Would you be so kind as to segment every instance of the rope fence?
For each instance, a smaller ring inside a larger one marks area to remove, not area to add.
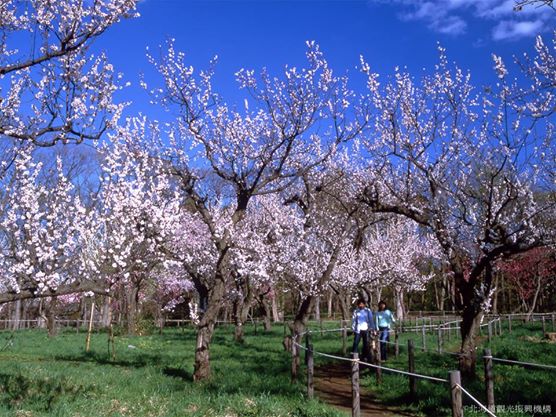
[[[487,414],[493,417],[497,416],[479,401],[462,386],[460,384],[456,384],[457,387],[464,393]]]
[[[292,340],[292,356],[303,350],[305,354],[307,367],[307,391],[311,398],[314,392],[313,382],[314,372],[314,357],[317,356],[347,363],[351,363],[352,373],[352,417],[360,417],[359,370],[361,365],[375,370],[378,384],[382,381],[382,371],[390,373],[402,375],[409,379],[409,390],[412,397],[416,395],[416,380],[427,380],[432,382],[450,385],[450,391],[452,411],[452,417],[463,417],[463,396],[467,398],[489,416],[495,417],[493,361],[502,364],[517,365],[551,371],[556,369],[556,365],[534,363],[495,357],[489,349],[485,349],[482,356],[485,370],[485,390],[487,397],[487,405],[482,403],[466,389],[462,385],[459,371],[450,371],[448,379],[422,374],[415,372],[414,343],[410,338],[407,345],[408,371],[380,365],[380,342],[378,334],[374,334],[373,361],[362,361],[355,352],[352,358],[318,351],[314,350],[311,341],[311,335],[341,332],[343,341],[343,353],[346,354],[346,350],[348,329],[345,321],[341,321],[341,327],[330,329],[308,330],[298,337],[306,337],[307,343],[305,347],[297,340]],[[436,330],[439,338],[437,350],[430,349],[423,345],[422,351],[430,353],[437,353],[462,357],[461,352],[442,351],[442,333],[451,330],[459,329],[460,319],[431,325],[426,324],[413,328],[426,334],[431,330]],[[487,329],[489,343],[494,335],[502,335],[502,316],[485,316],[487,320],[478,327]],[[395,342],[387,341],[381,342],[395,346],[396,357],[399,353],[399,342],[398,337],[401,329],[392,330],[388,332],[395,335]],[[545,321],[547,316],[553,318],[555,313],[551,313],[531,318],[537,321]],[[406,332],[408,327],[403,328]]]
[[[491,417],[497,416],[461,386],[460,371],[450,371],[448,379],[422,374],[415,372],[414,351],[413,341],[408,339],[408,360],[409,370],[407,371],[380,365],[380,341],[375,335],[374,352],[375,364],[360,360],[358,353],[352,353],[352,358],[316,351],[311,342],[313,332],[309,330],[297,336],[301,338],[306,337],[306,346],[299,343],[296,337],[292,337],[292,379],[297,380],[296,366],[300,361],[296,358],[301,350],[305,351],[305,362],[307,366],[307,392],[309,399],[314,397],[314,355],[351,364],[352,402],[352,417],[360,417],[361,413],[360,384],[359,366],[364,366],[375,369],[378,383],[382,381],[382,371],[402,375],[409,378],[409,390],[412,397],[416,397],[416,378],[442,384],[450,384],[450,389],[452,413],[452,417],[463,417],[463,408],[462,391],[466,395]],[[346,327],[338,329],[331,329],[327,332],[340,331],[345,334]]]

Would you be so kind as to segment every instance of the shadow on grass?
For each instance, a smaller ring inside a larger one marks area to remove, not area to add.
[[[41,378],[30,376],[25,376],[20,373],[8,374],[4,373],[0,375],[0,398],[3,404],[7,405],[11,408],[18,409],[22,403],[30,404],[36,409],[44,411],[51,411],[55,405],[62,400],[73,400],[85,392],[91,393],[91,387],[87,387],[83,385],[72,383],[62,376],[58,376],[54,378]]]
[[[162,373],[167,376],[181,379],[189,382],[193,381],[193,373],[189,372],[182,368],[169,367],[165,367],[164,369],[163,367]]]
[[[140,368],[148,366],[156,366],[161,364],[162,360],[161,356],[143,352],[133,358],[127,359],[120,359],[112,360],[108,354],[95,352],[81,352],[83,353],[68,355],[58,355],[54,356],[54,360],[69,362],[88,363],[95,363],[101,365],[106,365],[126,367]]]

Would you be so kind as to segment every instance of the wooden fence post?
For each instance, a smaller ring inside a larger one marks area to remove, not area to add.
[[[375,349],[374,354],[374,358],[373,363],[378,366],[375,368],[377,385],[380,385],[382,381],[382,369],[380,368],[381,362],[381,350],[380,337],[380,333],[377,332],[374,337],[373,336]]]
[[[308,363],[308,357],[309,357],[308,353],[309,347],[312,343],[311,339],[311,335],[310,332],[308,332],[306,333],[305,342],[306,347],[305,352],[305,364],[307,367]]]
[[[442,351],[442,329],[440,324],[437,329],[437,349],[440,354]]]
[[[485,389],[487,401],[487,407],[490,411],[494,412],[494,388],[493,367],[492,354],[490,349],[484,349],[484,355],[483,353],[484,363]]]
[[[297,380],[297,374],[298,368],[297,364],[298,360],[298,347],[296,343],[298,339],[292,330],[292,334],[291,359],[291,378],[292,382],[298,381]]]
[[[314,395],[314,366],[313,345],[308,343],[306,355],[307,359],[307,395],[309,399],[313,399]]]
[[[502,316],[500,316],[498,320],[498,332],[499,330],[498,335],[501,336],[502,336],[503,331],[502,322]]]
[[[459,386],[461,385],[461,380],[460,371],[456,370],[457,371],[450,371],[449,374],[451,397],[452,417],[463,417],[462,392]]]
[[[89,352],[90,348],[90,343],[92,330],[93,324],[94,310],[95,306],[95,302],[93,299],[91,306],[91,310],[89,319],[88,332],[86,338],[86,352]]]
[[[414,348],[414,344],[411,338],[408,342],[408,372],[413,373],[415,372],[415,367]],[[416,377],[409,375],[409,384],[410,396],[415,399],[416,395]]]
[[[422,351],[426,351],[426,333],[425,324],[423,324],[422,329]]]
[[[352,417],[360,417],[360,403],[359,370],[359,356],[357,352],[352,352],[353,357],[351,371],[352,393]]]
[[[342,335],[342,352],[343,356],[346,356],[347,348],[347,336],[346,321],[344,320],[341,321]]]
[[[395,357],[398,357],[399,355],[399,335],[397,331],[395,333]]]
[[[510,313],[508,316],[508,330],[511,335],[512,332],[512,317]]]

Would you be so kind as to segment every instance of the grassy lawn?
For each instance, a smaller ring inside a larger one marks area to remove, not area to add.
[[[495,390],[495,403],[506,407],[507,412],[498,412],[497,416],[520,417],[533,415],[533,413],[520,412],[518,405],[524,406],[531,405],[550,406],[552,412],[538,413],[534,415],[543,416],[556,415],[556,370],[531,369],[494,362]],[[383,372],[383,383],[377,386],[374,370],[366,370],[363,384],[387,404],[399,405],[407,411],[428,416],[451,416],[449,397],[449,389],[447,385],[423,380],[417,382],[417,398],[412,401],[409,397],[408,379],[404,376]],[[541,323],[517,324],[514,320],[512,334],[504,327],[503,335],[495,337],[490,346],[494,357],[537,363],[556,365],[556,344],[542,340]],[[426,346],[433,351],[421,352],[421,333],[404,333],[400,337],[400,357],[394,358],[393,351],[384,366],[407,370],[407,339],[414,339],[415,351],[416,372],[423,374],[447,379],[448,371],[457,369],[457,357],[446,354],[439,354],[434,351],[437,345],[436,335],[428,334]],[[485,404],[482,352],[484,347],[489,347],[485,336],[482,336],[482,344],[478,349],[478,366],[476,378],[463,380],[462,385],[480,401]],[[316,330],[312,339],[316,350],[331,353],[338,353],[342,342],[337,333],[325,333],[322,337]],[[452,340],[444,344],[444,350],[455,352],[458,350],[459,344],[453,332]],[[475,412],[469,407],[465,412],[465,416],[486,416],[481,412]],[[315,364],[325,363],[326,359],[318,356]],[[464,405],[473,405],[464,396]]]
[[[247,328],[248,337],[244,345],[232,342],[232,328],[218,327],[211,352],[213,360],[213,379],[201,384],[193,384],[191,377],[193,368],[194,332],[190,329],[167,329],[164,334],[138,337],[116,337],[117,361],[110,361],[107,349],[107,334],[93,334],[90,354],[84,353],[85,335],[68,329],[50,340],[44,331],[36,330],[19,331],[13,335],[13,345],[0,352],[0,415],[21,417],[44,416],[100,417],[105,416],[214,416],[241,417],[245,416],[336,417],[341,416],[334,409],[315,401],[307,401],[302,385],[291,385],[289,377],[290,361],[281,344],[283,332],[282,327],[275,327],[272,333],[263,335],[259,326],[259,334],[255,337],[252,326]],[[0,337],[0,348],[5,346],[11,332],[1,332]]]
[[[42,416],[154,416],[241,416],[338,417],[342,415],[326,405],[305,399],[303,382],[293,386],[289,380],[290,357],[282,348],[283,327],[276,325],[271,333],[254,335],[254,328],[248,325],[246,342],[241,345],[232,342],[232,327],[218,327],[211,352],[213,360],[213,379],[200,384],[194,384],[191,379],[193,364],[194,332],[190,329],[166,329],[164,334],[136,337],[116,336],[117,359],[111,362],[108,354],[106,333],[93,334],[91,353],[84,353],[85,335],[68,329],[51,339],[41,329],[0,333],[0,349],[13,337],[12,345],[0,352],[0,415],[21,417]],[[494,363],[496,403],[507,406],[524,405],[550,405],[553,412],[536,415],[556,415],[556,371],[524,368]],[[448,385],[422,381],[417,382],[417,398],[412,401],[408,396],[408,382],[406,377],[383,372],[383,383],[377,386],[373,370],[364,370],[363,386],[387,404],[394,404],[416,415],[431,416],[450,416]],[[514,323],[511,336],[505,327],[504,335],[493,340],[491,347],[495,357],[556,365],[556,345],[541,340],[540,324],[518,325]],[[421,351],[421,333],[407,333],[400,336],[400,357],[391,355],[386,366],[407,370],[407,338],[414,339],[416,350],[416,372],[446,378],[448,371],[458,368],[455,356]],[[321,333],[316,330],[312,342],[318,351],[337,354],[341,352],[340,332]],[[463,381],[463,386],[481,401],[485,402],[482,362],[479,358],[478,378]],[[514,410],[497,416],[520,417],[533,415]],[[456,351],[458,343],[454,338],[444,346],[447,351]],[[428,349],[436,349],[436,338],[429,334],[427,344]],[[330,359],[316,356],[315,366],[325,365]],[[486,415],[466,409],[466,416],[481,416]],[[338,323],[327,323],[324,328],[338,327]],[[348,340],[348,352],[351,342],[351,336]]]

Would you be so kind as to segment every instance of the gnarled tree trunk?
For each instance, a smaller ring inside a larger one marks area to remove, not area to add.
[[[462,315],[461,332],[462,342],[459,363],[460,371],[466,375],[475,375],[476,367],[476,339],[484,314],[483,307],[489,304],[489,300],[492,281],[492,264],[483,258],[473,269],[470,274],[468,279],[464,279],[464,274],[462,270],[457,270],[454,275],[454,281],[458,288],[462,302]],[[479,275],[485,273],[482,282],[478,279]]]
[[[310,295],[305,297],[300,304],[293,322],[291,325],[292,339],[292,343],[302,344],[301,336],[304,332],[315,303],[315,297]],[[295,349],[296,354],[293,358],[292,369],[292,380],[296,380],[299,374],[300,360],[300,348]]]
[[[194,373],[193,377],[194,381],[201,381],[209,378],[211,373],[210,362],[210,345],[214,332],[215,324],[221,309],[222,301],[224,297],[226,288],[225,283],[225,276],[221,268],[216,272],[214,284],[209,291],[199,280],[193,280],[201,299],[201,305],[206,307],[197,325],[197,330],[195,354]]]

